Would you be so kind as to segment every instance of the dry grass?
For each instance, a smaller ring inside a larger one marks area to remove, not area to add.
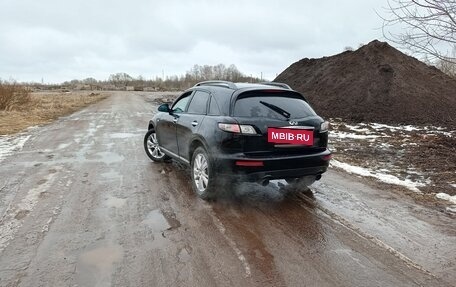
[[[30,91],[28,88],[14,82],[4,82],[0,81],[0,110],[5,110],[9,111],[17,109],[26,104],[30,102],[31,98],[30,95]]]
[[[20,106],[16,105],[14,109],[8,110],[0,110],[0,135],[5,134],[10,134],[18,132],[28,127],[48,123],[62,116],[70,114],[82,108],[106,98],[109,94],[102,94],[87,92],[63,93],[46,93],[32,93],[28,102],[22,103]]]

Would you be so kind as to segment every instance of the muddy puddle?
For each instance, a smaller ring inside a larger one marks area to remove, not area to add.
[[[108,196],[107,200],[106,198],[104,203],[107,207],[116,208],[122,208],[125,204],[127,200],[128,199],[123,198],[119,198],[112,196]]]
[[[144,224],[149,228],[150,228],[152,232],[158,233],[180,227],[180,222],[175,218],[174,214],[170,214],[162,212],[160,209],[155,209],[148,213],[145,218],[142,222],[142,224]]]
[[[79,286],[111,286],[111,276],[114,272],[115,264],[121,262],[124,251],[120,245],[109,243],[105,245],[100,245],[81,254],[77,263],[77,280]]]
[[[101,157],[101,161],[106,164],[109,164],[107,165],[114,163],[121,162],[125,159],[124,158],[123,156],[116,153],[110,152],[100,152],[95,154],[100,157]]]
[[[110,170],[110,171],[103,173],[100,175],[104,178],[102,179],[111,180],[116,180],[120,178],[121,176],[118,172],[114,170]]]

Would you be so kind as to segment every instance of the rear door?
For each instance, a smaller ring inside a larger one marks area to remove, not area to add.
[[[234,118],[241,124],[254,126],[258,135],[243,135],[243,142],[244,152],[250,156],[264,156],[278,154],[310,153],[319,150],[319,131],[322,120],[313,110],[310,106],[299,93],[277,90],[259,90],[242,93],[238,96],[234,104],[232,113]]]
[[[202,123],[207,112],[208,98],[209,100],[210,95],[207,91],[197,90],[194,93],[190,103],[186,112],[181,114],[180,115],[176,123],[176,131],[179,154],[179,156],[186,159],[190,162],[189,153],[189,149],[190,143],[194,136],[197,132]]]

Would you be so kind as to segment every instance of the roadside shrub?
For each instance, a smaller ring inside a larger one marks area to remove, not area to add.
[[[4,82],[0,81],[0,110],[10,111],[11,110],[18,109],[22,106],[30,102],[31,98],[30,94],[30,90],[28,88],[16,83]]]

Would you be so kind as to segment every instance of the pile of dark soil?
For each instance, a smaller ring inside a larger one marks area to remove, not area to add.
[[[347,51],[334,56],[317,59],[303,59],[293,64],[279,75],[274,81],[287,83],[296,90],[304,94],[318,113],[325,117],[340,118],[351,121],[360,122],[377,122],[395,124],[428,124],[440,126],[456,126],[456,80],[443,73],[439,70],[401,52],[384,42],[375,40],[355,51]]]

